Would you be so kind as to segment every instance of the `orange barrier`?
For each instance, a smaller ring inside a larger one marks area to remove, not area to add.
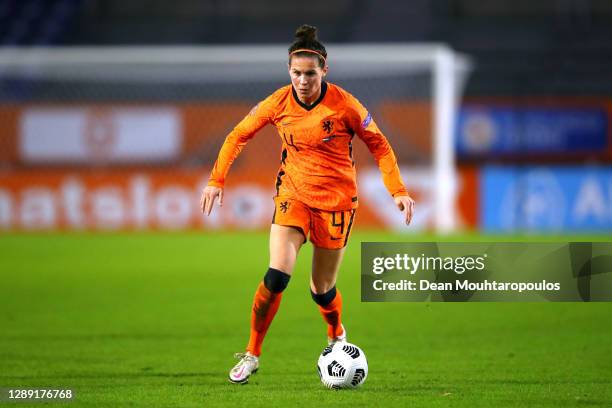
[[[7,165],[15,165],[18,161],[18,125],[21,108],[15,105],[0,105],[0,164],[3,163]]]
[[[207,179],[208,171],[205,167],[184,169],[185,165],[204,164],[211,167],[226,135],[251,108],[251,104],[242,102],[223,103],[86,105],[82,104],[0,106],[0,177],[0,230],[79,230],[200,229],[223,228],[266,228],[271,220],[274,183],[280,160],[280,140],[273,126],[265,128],[249,143],[233,166],[228,178],[225,206],[208,218],[202,216],[198,207],[200,192]],[[416,101],[399,103],[386,102],[372,108],[373,115],[389,138],[401,163],[429,163],[431,115],[429,104]],[[152,117],[162,111],[168,118],[178,114],[180,133],[174,133],[181,141],[180,150],[173,161],[183,166],[147,167],[142,163],[126,160],[124,156],[111,154],[111,143],[139,129],[137,119],[146,129],[148,117]],[[356,224],[357,228],[394,228],[405,230],[400,214],[386,195],[376,166],[364,143],[355,140],[353,153],[359,176],[360,204]],[[405,182],[419,204],[412,230],[430,229],[433,224],[431,175],[422,170],[414,172],[402,166]],[[476,203],[477,171],[471,170],[459,174],[458,225],[473,229],[477,222]],[[63,139],[64,147],[77,157],[78,161],[67,163],[55,162],[53,167],[24,158],[21,146],[25,131],[30,132],[28,142],[33,154],[40,154],[38,140],[53,145],[56,139]],[[79,136],[91,146],[91,141],[104,144],[104,154],[92,154],[91,150],[72,151],[74,141],[80,142]],[[70,138],[52,126],[46,139],[40,136],[48,120],[61,120],[71,133]],[[116,128],[123,128],[123,135],[111,135]],[[111,164],[112,156],[121,160]],[[10,170],[1,173],[3,167]]]
[[[273,213],[274,176],[252,171],[233,171],[228,181],[225,193],[225,203],[222,208],[216,207],[210,217],[203,217],[199,207],[200,193],[206,183],[209,169],[143,169],[95,171],[52,170],[43,172],[31,171],[18,171],[0,172],[0,231],[38,230],[171,230],[228,228],[233,229],[264,229],[269,225]],[[404,231],[402,216],[389,196],[381,198],[379,194],[382,182],[377,168],[365,166],[358,173],[360,201],[356,224],[357,228],[396,228]],[[463,228],[474,228],[476,220],[476,193],[477,173],[473,169],[460,172],[460,197],[457,210]],[[417,201],[417,212],[412,231],[429,229],[433,224],[431,193],[425,185],[413,184],[411,191]],[[410,175],[410,168],[404,173]]]
[[[178,128],[159,131],[157,137],[161,137],[169,143],[174,140],[180,145],[176,153],[170,151],[161,161],[213,163],[225,137],[231,130],[252,108],[251,104],[243,102],[216,102],[212,103],[167,104],[50,104],[0,105],[0,163],[16,166],[53,164],[58,165],[66,164],[79,165],[113,163],[127,164],[130,152],[137,163],[148,162],[146,155],[153,145],[140,140],[147,137],[147,128],[152,131],[150,122],[158,120],[163,113],[170,121],[175,114]],[[431,110],[429,104],[422,102],[386,102],[372,108],[373,115],[398,152],[403,152],[412,160],[416,157],[422,162],[431,156]],[[252,143],[243,152],[243,166],[256,165],[274,169],[278,160],[279,150],[274,146],[281,146],[274,127],[265,127],[255,138],[266,143]],[[45,148],[55,150],[45,155]],[[355,143],[356,153],[360,148],[359,143]],[[84,144],[83,148],[79,151],[78,144]],[[130,136],[129,151],[126,145]],[[364,154],[364,160],[369,160]]]

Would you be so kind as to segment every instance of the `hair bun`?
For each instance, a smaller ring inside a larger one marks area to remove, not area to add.
[[[317,41],[317,28],[313,26],[307,25],[302,25],[296,30],[295,37],[298,40],[307,41],[305,42]]]

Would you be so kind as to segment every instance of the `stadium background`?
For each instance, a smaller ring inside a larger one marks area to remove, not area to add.
[[[414,93],[408,102],[383,101],[370,108],[383,131],[389,134],[418,203],[416,225],[407,229],[374,201],[363,200],[340,280],[346,294],[349,323],[356,342],[369,353],[373,372],[362,393],[331,395],[319,390],[313,369],[321,324],[306,293],[309,248],[304,249],[289,292],[266,346],[275,351],[250,389],[231,390],[223,383],[232,352],[239,350],[246,336],[249,300],[267,262],[266,234],[280,143],[270,127],[253,140],[231,169],[226,206],[209,220],[198,214],[199,194],[225,135],[254,104],[275,88],[255,86],[236,96],[221,87],[191,88],[170,83],[136,87],[72,82],[57,84],[37,80],[35,67],[17,75],[0,65],[0,268],[1,286],[0,386],[75,386],[82,404],[107,405],[190,406],[205,403],[293,404],[314,394],[323,402],[428,406],[462,405],[515,406],[518,398],[532,406],[610,405],[609,306],[568,304],[485,305],[365,304],[358,302],[359,241],[444,240],[610,240],[612,228],[612,69],[612,3],[602,0],[487,1],[459,0],[374,1],[316,0],[307,3],[227,1],[0,0],[0,52],[35,46],[38,52],[59,47],[183,46],[289,44],[296,27],[305,22],[317,26],[323,43],[445,44],[470,59],[454,128],[454,161],[457,171],[456,229],[449,235],[435,235],[430,177],[411,172],[411,165],[429,162],[432,128],[431,98]],[[376,179],[375,169],[367,151],[357,141],[355,154],[359,170]],[[119,154],[115,143],[123,137],[132,142]],[[287,393],[273,387],[280,378],[287,382]],[[295,367],[284,367],[283,356],[292,354]],[[432,81],[423,75],[410,78],[413,84]],[[367,100],[354,85],[346,89]]]

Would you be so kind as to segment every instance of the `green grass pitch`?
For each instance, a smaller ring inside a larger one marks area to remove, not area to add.
[[[76,400],[66,405],[78,407],[206,407],[217,406],[272,407],[308,406],[327,407],[519,407],[612,406],[612,303],[360,303],[359,241],[431,240],[436,238],[360,232],[353,235],[337,284],[344,294],[344,320],[351,341],[365,349],[371,369],[364,387],[353,391],[332,391],[324,389],[317,378],[316,361],[325,344],[325,325],[309,295],[308,284],[311,246],[304,247],[281,306],[264,345],[260,370],[246,386],[228,384],[227,372],[235,362],[231,354],[245,349],[249,328],[249,310],[254,291],[267,267],[267,233],[198,233],[165,234],[32,234],[0,236],[0,387],[69,387],[76,391]],[[480,239],[475,235],[450,237],[458,241]]]

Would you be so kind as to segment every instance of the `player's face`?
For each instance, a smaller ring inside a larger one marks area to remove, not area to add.
[[[319,67],[319,61],[317,57],[303,56],[293,56],[289,65],[289,72],[293,86],[300,100],[307,104],[314,102],[319,97],[321,90],[321,82],[327,71],[327,67],[323,68]]]

